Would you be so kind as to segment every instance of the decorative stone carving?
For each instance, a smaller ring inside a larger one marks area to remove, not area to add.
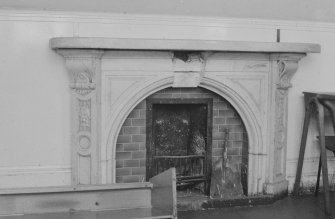
[[[88,100],[78,100],[79,104],[79,131],[90,131],[91,127],[91,101],[90,99]]]
[[[97,93],[96,84],[100,77],[100,59],[104,51],[94,50],[60,50],[62,49],[56,51],[64,56],[70,79],[71,97],[72,105],[71,103],[72,125],[71,129],[72,143],[72,184],[93,184],[98,182],[98,173],[97,164],[99,161],[97,150],[99,147],[97,137],[98,133],[97,116],[99,105],[97,104],[100,97],[100,92]]]
[[[175,51],[173,59],[174,78],[173,87],[196,87],[200,84],[201,78],[202,78],[205,66],[205,61],[203,57],[202,57],[200,53],[192,53],[182,52],[176,53]]]
[[[91,146],[91,142],[89,137],[84,135],[81,135],[78,141],[79,143],[80,148],[84,150],[90,149],[88,148]]]
[[[279,80],[277,84],[277,88],[279,89],[286,90],[291,87],[293,86],[290,82],[293,76],[297,70],[298,68],[298,63],[301,58],[305,56],[304,54],[295,54],[287,55],[289,54],[284,54],[282,55],[274,55],[271,57],[275,57],[279,60],[277,61],[278,65],[279,75]]]
[[[82,95],[86,95],[96,88],[94,83],[92,83],[92,78],[89,77],[91,76],[89,73],[85,72],[80,72],[79,74],[75,74],[73,79],[74,83],[70,84],[70,88],[74,89],[78,94]]]

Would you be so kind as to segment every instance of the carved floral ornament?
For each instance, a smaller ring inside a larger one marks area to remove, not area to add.
[[[91,101],[90,99],[88,100],[78,100],[79,107],[79,131],[90,131],[91,127]]]
[[[71,85],[69,87],[77,92],[78,94],[85,95],[89,93],[96,88],[96,84],[92,82],[91,74],[90,74],[87,69],[85,72],[76,73],[72,73],[73,81],[74,82],[69,84]]]

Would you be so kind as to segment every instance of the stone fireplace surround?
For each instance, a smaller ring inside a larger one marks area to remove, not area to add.
[[[201,87],[211,91],[225,98],[237,111],[242,119],[248,134],[248,195],[267,194],[279,194],[287,192],[286,167],[287,103],[288,91],[291,86],[290,80],[298,68],[298,61],[308,53],[315,53],[320,52],[320,46],[315,44],[286,43],[236,42],[220,41],[186,40],[119,39],[109,38],[52,38],[49,45],[58,53],[64,56],[70,79],[71,97],[71,116],[72,184],[98,184],[115,183],[116,157],[115,159],[117,138],[124,122],[131,111],[143,100],[154,93],[169,87],[180,88],[190,88]],[[182,58],[179,51],[184,51]]]

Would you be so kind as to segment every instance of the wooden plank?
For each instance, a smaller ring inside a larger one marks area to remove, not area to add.
[[[151,188],[154,186],[150,183],[148,182],[144,182],[142,183],[119,183],[115,184],[97,185],[84,185],[70,186],[48,187],[40,187],[20,188],[16,188],[0,189],[0,197],[1,195],[12,194],[23,194],[44,193],[56,193],[60,192],[89,191],[115,190],[126,189],[134,189],[147,188]]]
[[[150,181],[153,185],[152,193],[151,197],[152,207],[153,211],[156,211],[161,212],[166,215],[171,215],[173,219],[174,218],[177,218],[177,204],[176,181],[176,172],[175,168],[170,168],[170,169],[150,179]]]
[[[283,43],[261,42],[231,41],[209,40],[185,40],[181,39],[177,40],[167,39],[134,39],[126,38],[118,39],[120,38],[76,37],[60,37],[50,39],[50,47],[53,49],[92,49],[115,50],[167,50],[206,51],[221,51],[244,52],[255,52],[278,53],[318,53],[322,50],[319,44],[301,43]]]
[[[91,211],[108,210],[142,208],[151,208],[151,186],[140,186],[136,188],[130,186],[122,185],[119,189],[112,186],[112,189],[102,188],[104,189],[93,188],[91,186],[82,188],[82,191],[70,191],[66,190],[60,191],[56,189],[50,192],[43,192],[44,189],[40,190],[35,193],[21,193],[4,194],[0,195],[0,215],[29,214],[38,213],[57,212],[86,211],[93,210]],[[88,190],[90,188],[93,190]]]
[[[197,158],[205,158],[205,156],[203,155],[189,155],[185,156],[154,156],[155,159],[186,159],[190,158],[188,159]]]
[[[151,208],[144,208],[140,209],[126,209],[118,210],[96,211],[91,211],[69,212],[55,213],[35,214],[31,214],[12,216],[0,216],[0,219],[160,219],[175,218],[170,215],[165,215],[161,212],[156,210],[152,210]]]

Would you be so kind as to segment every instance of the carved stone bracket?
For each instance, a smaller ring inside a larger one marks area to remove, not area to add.
[[[305,56],[305,54],[287,54],[283,53],[285,54],[277,54],[271,55],[272,60],[277,60],[279,74],[278,77],[277,88],[279,89],[286,90],[292,87],[291,80],[293,76],[296,72],[298,68],[298,63],[301,58]]]
[[[72,185],[83,184],[94,184],[98,182],[98,165],[99,161],[98,152],[99,147],[98,142],[98,129],[97,121],[99,109],[98,103],[100,92],[96,90],[97,84],[100,79],[100,59],[104,51],[96,50],[64,50],[60,49],[56,51],[64,57],[70,80],[71,96],[71,115],[72,119],[71,126],[71,149],[72,153],[71,157],[72,161]]]

